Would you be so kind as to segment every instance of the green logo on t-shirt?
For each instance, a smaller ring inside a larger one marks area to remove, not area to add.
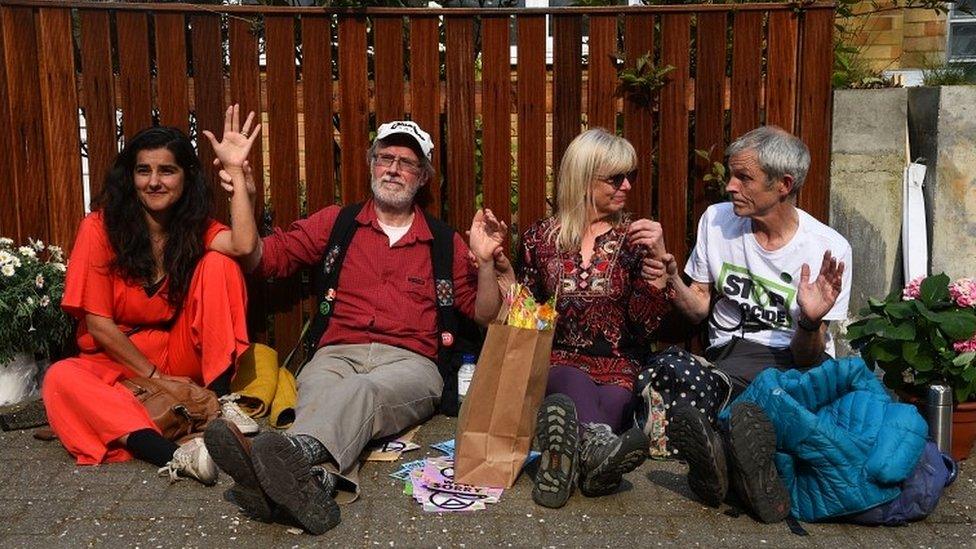
[[[758,276],[743,267],[724,262],[716,285],[720,294],[735,302],[742,315],[743,325],[748,332],[750,327],[754,329],[776,329],[787,330],[792,329],[792,320],[789,312],[796,294],[795,288]]]

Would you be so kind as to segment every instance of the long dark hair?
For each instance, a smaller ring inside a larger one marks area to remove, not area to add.
[[[130,140],[116,159],[112,168],[106,177],[103,188],[93,204],[102,210],[109,239],[116,255],[111,267],[115,273],[132,282],[146,284],[154,283],[156,269],[145,211],[136,194],[134,172],[139,151],[165,149],[170,151],[183,171],[184,179],[182,196],[171,208],[164,227],[167,235],[163,259],[163,268],[169,279],[168,288],[165,297],[171,305],[178,306],[187,294],[189,283],[197,263],[205,251],[203,239],[212,210],[212,191],[206,180],[201,164],[188,137],[181,130],[171,127],[153,127],[141,131]]]

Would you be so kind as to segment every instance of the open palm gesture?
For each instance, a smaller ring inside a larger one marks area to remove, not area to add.
[[[808,264],[802,264],[798,292],[798,302],[802,316],[814,322],[820,321],[828,313],[835,303],[842,289],[842,279],[845,266],[843,262],[832,256],[828,249],[824,254],[819,273],[816,279],[811,282],[810,278],[811,270]]]
[[[482,262],[493,262],[495,250],[503,245],[507,231],[507,227],[505,223],[497,219],[489,209],[479,210],[475,213],[468,235],[469,239],[469,246],[476,259]]]
[[[256,115],[253,111],[249,113],[243,125],[240,125],[239,116],[239,105],[235,104],[228,107],[225,114],[223,133],[221,140],[217,140],[213,133],[208,130],[202,132],[209,140],[216,156],[220,163],[222,168],[226,170],[241,170],[254,142],[260,133],[261,124],[257,124],[252,131],[251,126]]]

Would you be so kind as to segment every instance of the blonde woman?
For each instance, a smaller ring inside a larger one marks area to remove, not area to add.
[[[652,247],[664,251],[660,225],[647,219],[631,221],[625,210],[628,192],[637,184],[636,153],[630,142],[600,129],[589,129],[574,139],[565,152],[558,174],[557,213],[528,227],[520,242],[518,277],[542,301],[558,293],[557,308],[558,316],[545,401],[539,411],[537,434],[539,447],[543,454],[533,492],[534,501],[546,507],[561,507],[568,499],[578,478],[582,494],[589,496],[607,495],[617,490],[624,474],[638,467],[647,457],[648,439],[637,427],[625,431],[633,397],[633,386],[648,339],[669,309],[673,292],[663,277],[645,278],[641,272],[642,260]]]

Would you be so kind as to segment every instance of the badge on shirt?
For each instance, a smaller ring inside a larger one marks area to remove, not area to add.
[[[323,300],[320,304],[320,312],[323,316],[327,316],[330,312],[332,307],[331,303],[335,300],[336,292],[334,288],[329,288],[323,297]]]

